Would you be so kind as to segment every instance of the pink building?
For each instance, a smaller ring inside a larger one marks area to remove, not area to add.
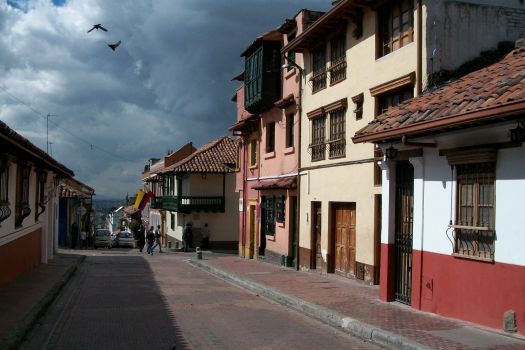
[[[318,17],[320,13],[302,10],[292,20],[287,20],[278,29],[262,34],[241,54],[245,59],[245,72],[234,79],[243,81],[243,85],[238,89],[234,98],[237,104],[237,122],[229,129],[242,138],[237,186],[242,193],[240,223],[239,251],[241,256],[251,258],[259,257],[281,265],[297,266],[298,240],[298,202],[297,191],[299,160],[299,134],[300,98],[302,82],[302,55],[292,53],[285,58],[280,53],[281,48],[301,32],[304,27]]]

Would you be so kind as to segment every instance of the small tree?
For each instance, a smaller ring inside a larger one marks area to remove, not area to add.
[[[141,222],[137,220],[133,220],[129,225],[129,228],[133,234],[134,238],[137,239],[138,239],[138,234],[141,224]]]

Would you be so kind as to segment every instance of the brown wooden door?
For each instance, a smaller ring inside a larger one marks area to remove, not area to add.
[[[356,221],[355,204],[335,204],[333,210],[335,241],[335,264],[334,266],[335,272],[345,275],[354,275],[355,271],[355,255],[356,233],[355,227]]]
[[[315,202],[312,207],[313,218],[312,237],[312,245],[313,249],[312,256],[313,257],[311,265],[312,265],[312,269],[322,269],[321,239],[321,218],[322,220],[321,211],[321,203]]]

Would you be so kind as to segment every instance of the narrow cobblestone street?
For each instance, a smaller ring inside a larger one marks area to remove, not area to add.
[[[316,349],[325,348],[378,349],[378,347],[290,310],[250,292],[241,289],[190,265],[186,261],[189,256],[182,254],[157,254],[150,256],[132,251],[115,249],[111,251],[87,251],[87,256],[75,275],[60,294],[21,349],[172,349],[176,344],[178,349]]]

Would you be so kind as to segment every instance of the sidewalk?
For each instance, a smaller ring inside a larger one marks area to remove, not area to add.
[[[398,303],[388,303],[378,300],[378,286],[367,286],[358,281],[334,275],[323,275],[313,272],[305,272],[232,256],[203,252],[203,260],[189,259],[191,264],[260,295],[360,337],[393,349],[477,349],[490,350],[503,349],[507,350],[525,349],[525,337],[509,335],[469,323],[446,318],[433,314],[418,311]]]
[[[83,261],[84,255],[67,254],[59,253],[51,260],[46,264],[42,264],[30,272],[23,276],[0,288],[0,350],[9,349],[16,349],[23,338],[60,291],[63,286],[67,283],[76,270],[77,266]]]

